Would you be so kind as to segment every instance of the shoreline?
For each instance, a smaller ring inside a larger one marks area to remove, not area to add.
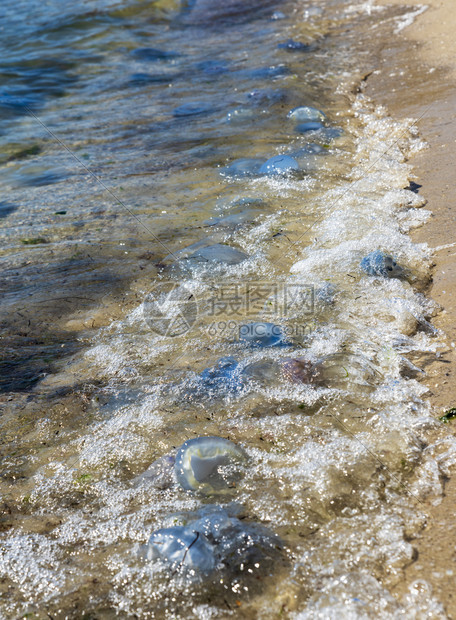
[[[419,193],[427,199],[426,208],[432,212],[432,217],[422,226],[411,231],[411,238],[416,243],[427,243],[433,251],[432,279],[426,290],[426,295],[439,305],[440,311],[432,320],[433,325],[443,334],[442,340],[447,345],[439,357],[419,364],[427,372],[423,382],[429,389],[429,400],[436,418],[456,404],[456,395],[453,389],[456,361],[456,209],[451,193],[456,155],[456,39],[453,34],[456,28],[456,13],[452,12],[450,0],[427,0],[427,10],[418,13],[422,5],[419,0],[376,0],[376,5],[391,8],[406,5],[415,10],[415,20],[381,44],[373,63],[374,69],[365,81],[364,92],[377,104],[384,105],[393,118],[409,117],[416,120],[420,135],[428,144],[428,148],[415,155],[411,161]],[[428,521],[426,527],[412,543],[417,553],[416,559],[405,569],[404,580],[394,589],[397,596],[404,595],[414,582],[424,578],[431,586],[433,595],[443,604],[448,618],[456,618],[456,595],[452,591],[456,569],[456,532],[452,529],[456,499],[456,481],[454,476],[444,481],[444,496],[438,505],[427,504]],[[447,435],[456,435],[456,429],[451,423],[444,428]]]
[[[260,392],[260,398],[241,404],[220,405],[218,400],[212,405],[192,406],[196,399],[193,394],[188,402],[162,398],[160,390],[168,383],[172,391],[179,382],[185,386],[192,382],[184,383],[190,375],[200,374],[210,371],[217,355],[226,355],[225,339],[219,338],[212,348],[196,342],[194,353],[190,346],[195,340],[185,342],[182,346],[156,348],[160,354],[153,352],[155,341],[150,336],[151,331],[140,322],[149,324],[144,312],[139,316],[133,314],[144,295],[145,282],[155,270],[157,257],[152,251],[139,255],[145,242],[139,240],[124,250],[125,242],[118,252],[138,257],[129,259],[135,266],[132,283],[125,291],[114,289],[111,296],[104,295],[100,302],[59,319],[63,327],[75,341],[84,329],[92,334],[82,341],[87,343],[87,362],[79,352],[72,358],[72,365],[62,362],[57,370],[41,381],[32,399],[22,395],[20,414],[8,430],[7,440],[11,445],[12,460],[5,477],[10,493],[5,509],[5,527],[11,527],[18,540],[5,557],[11,569],[6,584],[9,609],[46,611],[51,615],[67,614],[75,617],[87,613],[101,614],[106,617],[120,613],[128,614],[142,608],[160,611],[174,612],[180,617],[190,612],[190,607],[172,606],[168,609],[168,588],[161,599],[160,585],[150,573],[142,573],[135,560],[129,562],[131,545],[139,543],[152,528],[163,528],[170,516],[201,504],[200,499],[179,495],[179,487],[168,486],[139,490],[131,483],[160,461],[192,436],[218,435],[247,445],[254,457],[250,469],[253,473],[239,493],[240,501],[247,506],[242,517],[275,529],[290,541],[290,563],[277,564],[277,574],[271,586],[259,584],[259,598],[234,599],[232,606],[215,592],[208,612],[211,617],[224,617],[233,613],[242,617],[282,615],[297,617],[306,616],[345,613],[358,617],[358,613],[371,617],[382,613],[396,617],[393,595],[398,599],[397,616],[444,618],[432,613],[438,606],[423,601],[423,607],[410,586],[422,577],[433,586],[433,595],[443,602],[447,610],[452,610],[451,591],[453,573],[445,575],[445,581],[435,575],[445,573],[448,563],[453,562],[452,555],[456,540],[449,544],[448,529],[452,523],[452,506],[456,498],[456,490],[450,481],[446,487],[447,497],[437,507],[424,500],[422,506],[429,516],[427,528],[415,534],[424,521],[412,524],[414,504],[405,498],[409,508],[402,520],[384,487],[391,486],[392,497],[398,497],[395,483],[388,476],[381,461],[370,458],[376,454],[385,455],[382,460],[402,475],[403,465],[399,471],[399,456],[408,456],[407,447],[414,448],[412,432],[406,446],[389,434],[393,423],[386,409],[381,422],[374,421],[372,429],[378,429],[378,441],[363,415],[369,396],[364,393],[352,403],[342,396],[340,409],[341,419],[329,412],[321,422],[313,416],[313,403],[309,397],[307,411],[305,399],[291,401],[283,391],[271,399],[270,392]],[[359,22],[348,12],[342,26],[338,21],[334,36],[336,43],[329,42],[328,59],[333,51],[343,57],[342,44],[351,47],[361,39],[365,56],[356,55],[371,71],[360,78],[362,91],[369,96],[368,113],[372,108],[371,102],[384,103],[390,118],[384,118],[387,129],[375,140],[377,124],[366,121],[355,121],[349,144],[360,146],[360,152],[347,149],[347,163],[363,167],[372,153],[388,152],[391,136],[399,141],[412,120],[400,123],[404,131],[395,133],[396,119],[405,116],[413,119],[422,116],[420,135],[429,141],[437,118],[425,113],[433,96],[437,110],[444,109],[444,77],[448,69],[417,69],[404,77],[401,72],[422,48],[410,48],[407,28],[396,35],[391,34],[396,24],[407,23],[401,5],[380,12],[380,27],[370,19],[371,13],[377,18],[372,0],[362,1]],[[407,235],[417,242],[427,240],[431,246],[443,245],[439,253],[451,263],[456,247],[440,238],[444,232],[450,237],[453,229],[443,224],[438,214],[440,177],[434,169],[435,148],[441,156],[439,166],[446,165],[448,179],[444,181],[450,188],[451,161],[444,148],[433,145],[405,165],[407,173],[387,176],[378,186],[387,193],[391,187],[399,191],[408,184],[408,170],[413,164],[420,193],[428,199],[428,209],[437,211],[435,217],[423,226],[404,235],[408,240],[404,247],[413,251]],[[415,363],[425,369],[428,377],[422,381],[430,387],[434,415],[440,415],[439,407],[445,407],[445,398],[451,398],[451,379],[445,375],[454,364],[453,351],[450,347],[438,360],[431,353]],[[366,201],[349,222],[356,232],[357,218],[370,217],[369,208],[374,210],[380,224],[389,230],[390,211],[383,212],[383,204],[388,208],[388,200],[375,202],[376,179],[372,177],[359,192]],[[414,412],[408,406],[414,399],[406,395],[422,393],[405,390],[404,408],[394,413],[397,424],[397,438],[409,437],[409,424],[414,425]],[[42,590],[31,595],[24,589],[16,558],[24,550],[28,555],[27,560]],[[342,96],[349,101],[359,83],[352,76],[357,73],[341,72],[344,80]],[[303,209],[296,226],[301,226],[306,214],[303,190],[300,186],[296,204]],[[182,236],[184,242],[193,235],[198,239],[206,227],[196,225]],[[372,454],[355,435],[361,428],[374,446]],[[334,173],[334,177],[341,186],[350,189],[355,185],[350,178]],[[427,433],[428,445],[433,445],[435,437],[442,436],[441,426]],[[351,295],[352,287],[348,284],[346,295],[351,301],[347,309],[358,308],[355,300],[363,298]],[[365,314],[376,313],[377,297],[373,296]],[[442,312],[434,321],[454,319],[454,314]],[[403,164],[403,157],[395,157],[388,169],[395,171],[395,164]],[[40,537],[34,546],[27,547],[29,535],[31,539],[37,533]],[[108,336],[99,329],[105,320],[111,331]],[[55,591],[57,582],[58,595],[47,595],[48,582]],[[433,286],[423,285],[427,296],[432,297]],[[390,357],[384,356],[381,367],[387,369]],[[447,425],[442,432],[453,432],[456,426]],[[395,565],[395,544],[400,557]],[[112,244],[124,238],[113,235]],[[292,218],[285,221],[295,231]],[[355,195],[353,208],[358,207],[359,200]],[[424,588],[420,598],[426,598],[428,591]],[[451,289],[445,285],[445,279],[440,292]],[[413,90],[414,96],[409,102],[406,98]],[[426,403],[426,425],[430,422]],[[252,238],[261,245],[263,237]],[[204,601],[205,589],[198,587]],[[274,240],[278,228],[270,231]],[[248,144],[244,134],[238,139]],[[413,552],[412,545],[418,552],[418,561]],[[419,447],[421,454],[425,445],[424,440]],[[392,47],[381,48],[385,41]],[[440,274],[448,270],[440,265]],[[268,249],[274,244],[267,238]],[[100,256],[109,255],[110,247]],[[173,357],[176,350],[184,355]],[[41,578],[42,565],[47,570]],[[117,253],[112,259],[120,263]],[[442,202],[443,216],[447,205]],[[371,147],[362,144],[365,138]],[[410,519],[410,528],[403,527]],[[13,442],[20,444],[18,452]],[[435,387],[437,382],[445,391]],[[170,592],[183,593],[176,588]],[[392,22],[398,15],[400,22]],[[274,207],[277,196],[272,196]],[[345,115],[345,106],[339,107]],[[44,416],[44,425],[38,415]],[[412,562],[407,568],[403,568],[407,562]],[[141,267],[135,264],[142,259]],[[285,236],[277,242],[285,242]],[[438,458],[430,458],[434,464]],[[342,226],[341,240],[345,230]],[[395,377],[401,378],[398,370]],[[367,487],[367,496],[362,490]],[[118,225],[112,231],[120,230]],[[361,340],[360,349],[365,345]]]

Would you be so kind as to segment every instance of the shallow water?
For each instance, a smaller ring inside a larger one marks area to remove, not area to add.
[[[414,557],[411,542],[425,522],[425,501],[437,501],[454,446],[446,441],[429,450],[427,434],[436,428],[420,381],[427,358],[438,355],[442,345],[430,322],[435,309],[422,293],[429,278],[429,248],[412,244],[407,233],[427,220],[423,199],[410,189],[409,156],[424,146],[408,122],[397,123],[350,88],[361,62],[341,33],[367,13],[363,4],[282,2],[217,4],[201,0],[183,7],[177,2],[74,2],[62,9],[61,3],[3,3],[0,171],[5,200],[0,203],[4,358],[1,363],[2,432],[0,606],[3,616],[104,617],[324,617],[437,617],[442,609],[421,583],[399,602],[390,592]],[[201,508],[215,504],[248,528],[266,528],[274,546],[249,564],[226,562],[215,575],[193,575],[137,556],[153,531],[200,518]],[[164,466],[186,440],[203,435],[229,438],[246,452],[249,464],[223,494],[184,491]],[[375,249],[392,256],[403,269],[400,279],[368,275],[359,263]],[[302,132],[287,114],[297,106],[312,106],[325,113],[324,128]],[[260,166],[277,154],[293,156],[300,168],[283,175],[260,175]],[[252,331],[259,321],[273,324],[265,331]],[[151,475],[141,475],[161,457]]]

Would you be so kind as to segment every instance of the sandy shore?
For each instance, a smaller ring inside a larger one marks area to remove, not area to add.
[[[422,5],[420,0],[407,0],[406,4],[414,8],[417,14],[413,24],[398,31],[383,43],[374,64],[375,70],[367,79],[365,92],[377,102],[385,104],[394,118],[411,117],[417,119],[421,136],[428,142],[429,148],[416,156],[412,162],[420,192],[428,201],[427,208],[434,214],[429,222],[412,234],[415,242],[427,242],[434,251],[434,263],[433,279],[427,294],[443,308],[432,323],[444,332],[447,349],[438,360],[425,360],[426,382],[429,387],[431,403],[437,416],[456,404],[456,196],[454,189],[456,165],[456,14],[454,0],[426,0],[428,9],[418,14]],[[454,525],[456,498],[456,475],[445,483],[445,496],[439,506],[428,506],[428,524],[419,539],[412,541],[418,552],[417,560],[406,569],[406,583],[399,586],[398,594],[414,581],[423,577],[432,585],[434,594],[444,605],[449,618],[456,618],[456,593],[453,586],[456,575],[456,529]],[[378,0],[377,5],[396,5],[386,10],[392,12],[405,3],[397,0]],[[445,432],[456,434],[456,423],[445,426]]]

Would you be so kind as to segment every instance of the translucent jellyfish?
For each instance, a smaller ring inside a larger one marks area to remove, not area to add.
[[[175,526],[172,527],[160,529],[152,533],[148,542],[143,551],[143,558],[149,560],[155,560],[159,559],[169,564],[175,570],[183,566],[189,569],[193,569],[203,573],[209,573],[216,567],[216,559],[213,546],[202,533],[189,526]]]
[[[320,377],[320,372],[317,365],[306,359],[301,357],[296,358],[284,358],[280,363],[284,378],[294,383],[301,383],[306,384],[317,383]]]
[[[248,158],[234,160],[230,165],[222,169],[220,173],[224,176],[235,177],[247,177],[256,176],[259,172],[260,168],[264,161],[260,159]]]
[[[227,113],[226,118],[227,121],[232,123],[241,122],[248,120],[249,122],[253,118],[257,117],[258,112],[250,108],[239,107],[232,110]]]
[[[202,371],[198,378],[197,390],[208,396],[213,396],[222,395],[239,392],[242,389],[243,385],[239,363],[233,357],[230,356],[219,359],[215,366],[206,369]]]
[[[203,262],[223,263],[231,265],[240,263],[248,258],[248,255],[237,249],[224,244],[214,244],[198,250],[189,256],[187,260],[195,261],[205,263]]]
[[[238,577],[240,570],[254,578],[264,574],[265,570],[271,570],[282,552],[282,543],[278,536],[258,523],[250,523],[229,515],[226,509],[210,504],[195,513],[169,516],[174,520],[185,524],[161,529],[153,532],[148,542],[141,551],[142,558],[151,561],[160,560],[166,564],[175,572],[183,569],[197,577],[209,578],[217,569],[217,579],[222,574],[231,577]]]
[[[134,478],[132,482],[136,487],[144,483],[154,488],[163,490],[172,486],[174,482],[173,475],[175,459],[173,455],[165,455],[153,462],[146,471]]]
[[[302,106],[292,109],[286,116],[296,122],[302,123],[314,121],[323,122],[326,118],[325,114],[319,110],[310,106]]]
[[[333,303],[335,298],[337,294],[337,289],[335,285],[329,282],[328,282],[323,285],[317,288],[315,288],[314,293],[315,301],[322,305],[328,305]]]
[[[251,91],[247,94],[247,98],[250,103],[256,106],[269,107],[273,105],[281,102],[287,99],[288,94],[286,90],[282,89],[256,89]]]
[[[277,47],[280,49],[284,49],[291,52],[305,52],[310,51],[311,45],[298,41],[291,39],[289,39],[283,43],[279,43]]]
[[[381,373],[373,363],[366,357],[360,354],[340,353],[335,353],[323,357],[318,361],[317,365],[320,381],[327,386],[333,388],[345,389],[372,390],[376,388],[383,378]]]
[[[277,155],[267,160],[260,168],[259,172],[260,174],[275,175],[281,175],[289,173],[293,171],[299,170],[299,165],[297,161],[292,157],[288,155]]]
[[[270,384],[280,376],[280,365],[274,360],[260,360],[245,366],[242,375],[250,381],[254,380],[264,384]]]
[[[205,225],[209,227],[214,227],[230,231],[250,225],[251,225],[261,212],[247,208],[245,210],[227,215],[223,217],[214,217],[208,220],[206,220]],[[0,218],[1,216],[1,203],[0,205]]]
[[[400,278],[405,276],[405,271],[392,257],[378,250],[372,252],[363,258],[360,264],[360,266],[367,275],[378,276],[388,278]]]
[[[234,443],[224,438],[212,436],[200,437],[188,440],[180,447],[177,453],[174,469],[177,481],[185,490],[198,490],[205,493],[222,492],[227,490],[235,485],[241,474],[240,467],[247,459],[246,453]]]

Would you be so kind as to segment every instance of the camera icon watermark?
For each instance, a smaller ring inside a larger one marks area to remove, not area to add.
[[[191,290],[189,286],[173,281],[158,283],[147,296],[143,304],[143,316],[151,330],[161,335],[169,337],[182,336],[198,324],[202,326],[208,336],[225,335],[228,331],[243,336],[238,330],[247,329],[244,324],[250,321],[299,321],[306,320],[305,332],[308,326],[307,321],[314,315],[315,295],[314,287],[308,284],[258,281],[234,281],[213,283],[197,296]],[[297,326],[293,326],[292,331],[300,331]]]
[[[143,317],[151,330],[163,336],[172,337],[181,336],[190,330],[196,322],[198,317],[198,304],[194,295],[187,287],[177,282],[169,281],[158,283],[146,297],[143,303]]]

